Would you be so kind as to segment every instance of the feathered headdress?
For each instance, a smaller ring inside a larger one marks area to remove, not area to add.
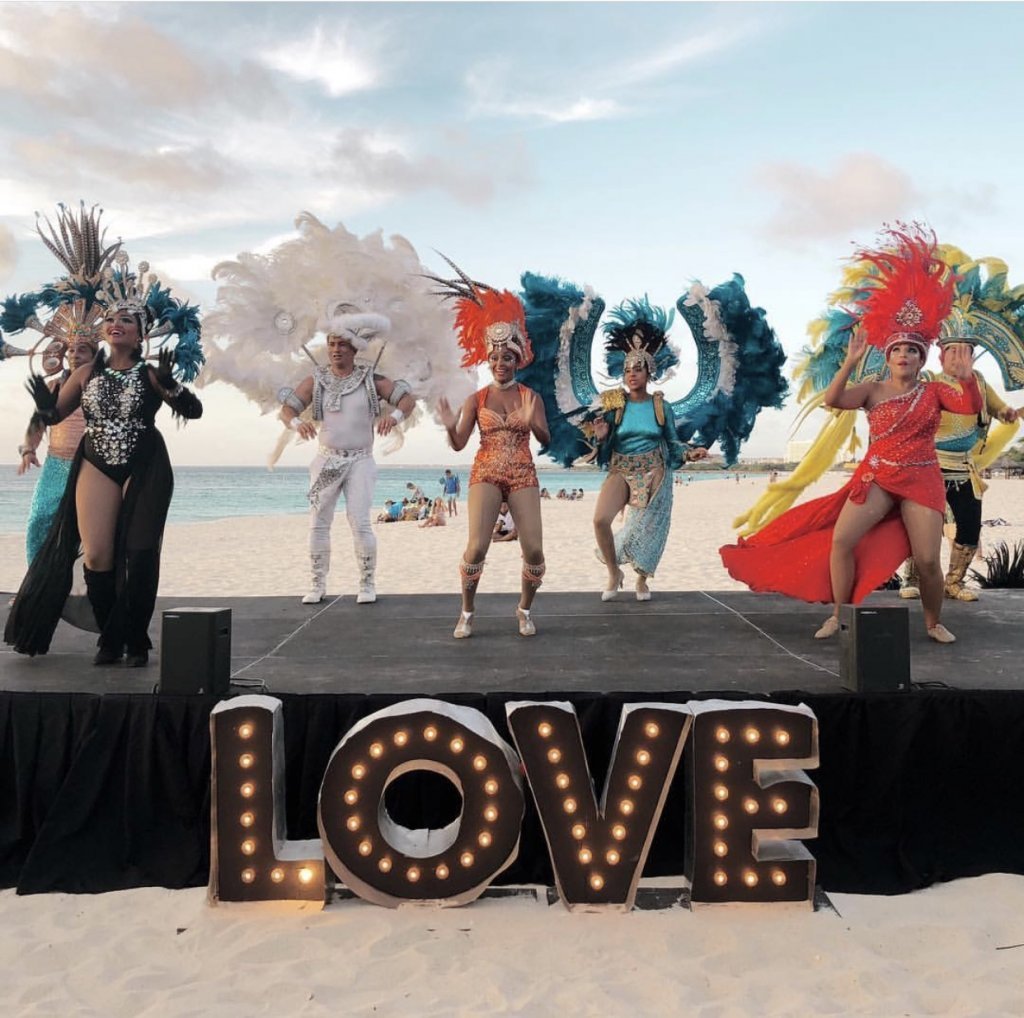
[[[446,279],[434,276],[425,276],[440,286],[433,294],[446,299],[454,299],[456,311],[455,326],[459,336],[459,345],[463,350],[462,367],[474,367],[485,362],[494,348],[506,347],[516,355],[519,369],[533,362],[533,353],[526,327],[524,309],[520,298],[508,291],[499,291],[487,285],[473,280],[448,258],[441,255],[458,275],[459,279]]]
[[[646,296],[625,301],[608,312],[608,320],[602,327],[606,336],[605,355],[607,373],[614,378],[622,377],[625,372],[636,365],[644,365],[650,378],[659,377],[679,363],[678,357],[667,341],[667,333],[674,319],[674,311],[652,306]]]
[[[919,346],[924,354],[937,336],[953,305],[955,276],[939,258],[935,234],[919,224],[898,224],[898,228],[886,228],[883,232],[884,246],[876,250],[868,249],[857,251],[854,258],[873,267],[876,273],[867,278],[854,300],[853,309],[869,345],[885,352],[897,342],[911,342]]]

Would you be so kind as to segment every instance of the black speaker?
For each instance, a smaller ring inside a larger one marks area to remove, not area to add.
[[[210,693],[224,696],[229,692],[231,648],[231,608],[181,607],[162,612],[160,651],[160,679],[158,691],[162,693]]]
[[[910,668],[909,613],[906,607],[886,607],[880,608],[850,605],[841,605],[839,614],[840,628],[840,678],[842,687],[860,692],[887,691],[905,691],[911,688]]]

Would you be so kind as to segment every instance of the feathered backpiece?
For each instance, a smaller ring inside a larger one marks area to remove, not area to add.
[[[646,367],[650,379],[661,378],[673,367],[679,363],[679,359],[669,344],[667,335],[674,318],[674,311],[651,305],[646,294],[643,298],[628,300],[609,311],[607,320],[602,327],[605,337],[605,362],[608,375],[613,378],[622,378],[626,370],[637,363]]]
[[[280,408],[279,389],[293,387],[315,367],[327,331],[349,328],[357,332],[362,357],[388,378],[408,381],[419,402],[433,409],[442,396],[459,405],[475,388],[471,374],[460,367],[458,351],[450,339],[453,323],[452,310],[438,302],[423,279],[426,269],[409,240],[395,234],[386,241],[379,230],[361,238],[339,224],[333,230],[305,211],[295,221],[297,235],[262,254],[243,252],[235,260],[218,264],[212,271],[218,286],[216,306],[203,318],[207,334],[212,336],[202,384],[220,380],[235,387],[267,413]],[[392,434],[400,433],[423,418],[419,407]]]
[[[500,291],[470,278],[453,262],[442,254],[441,256],[456,273],[458,278],[451,279],[430,275],[424,277],[438,285],[433,294],[447,300],[452,300],[456,311],[455,324],[459,346],[463,351],[462,366],[468,368],[475,367],[486,362],[492,350],[505,346],[516,355],[520,368],[527,366],[533,359],[533,351],[525,320],[524,309],[520,299],[508,291]]]
[[[896,341],[914,341],[925,350],[938,335],[943,322],[950,312],[954,297],[954,275],[938,256],[936,234],[917,223],[885,229],[882,233],[883,246],[875,249],[860,249],[854,256],[855,260],[873,266],[876,271],[865,278],[863,290],[854,297],[852,309],[868,343],[883,352]]]

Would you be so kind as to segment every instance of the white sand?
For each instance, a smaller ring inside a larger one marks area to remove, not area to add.
[[[234,596],[299,595],[307,590],[306,518],[301,515],[243,518],[168,526],[165,534],[160,593],[169,596]],[[723,478],[676,487],[672,529],[659,572],[652,584],[653,590],[744,589],[723,570],[717,548],[736,539],[730,522],[757,500],[768,480],[760,477],[739,482]],[[465,501],[461,502],[462,513],[443,528],[419,529],[416,523],[375,524],[379,545],[378,592],[457,594],[457,567],[466,539]],[[542,591],[602,590],[607,574],[595,558],[591,519],[597,493],[590,493],[579,502],[543,501],[547,573]],[[983,546],[988,548],[1003,540],[1011,545],[1024,538],[1024,481],[994,480],[984,498],[985,519],[1005,518],[1012,526],[982,529]],[[480,590],[484,592],[518,590],[521,561],[517,543],[492,544]],[[329,586],[331,593],[355,593],[356,579],[351,539],[343,509],[338,512],[333,529],[334,561]],[[0,590],[16,590],[24,572],[23,541],[20,535],[0,535]],[[840,474],[829,474],[802,497],[807,498],[831,492],[846,479]]]

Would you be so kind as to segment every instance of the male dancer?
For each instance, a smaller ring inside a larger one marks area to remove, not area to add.
[[[408,383],[375,374],[370,364],[355,362],[356,351],[365,349],[371,338],[391,327],[387,317],[338,308],[328,323],[328,367],[319,367],[293,390],[282,390],[280,419],[306,440],[319,436],[319,450],[310,467],[310,533],[311,589],[302,599],[303,604],[317,604],[325,597],[331,550],[330,530],[339,496],[344,492],[347,518],[352,531],[359,574],[358,604],[375,603],[376,540],[370,519],[377,469],[372,453],[374,419],[378,435],[387,435],[416,405]],[[299,419],[299,414],[312,403],[312,422]],[[389,402],[395,409],[381,417],[381,400]]]

